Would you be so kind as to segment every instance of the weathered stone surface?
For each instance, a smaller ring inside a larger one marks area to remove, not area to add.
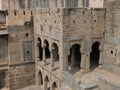
[[[100,77],[101,75],[99,68],[102,73],[102,69],[114,73],[113,77],[115,77],[114,75],[120,75],[120,48],[119,44],[120,38],[120,31],[119,27],[120,21],[119,15],[120,15],[120,0],[51,0],[53,1],[45,0],[0,0],[0,30],[4,30],[9,33],[0,33],[0,72],[5,72],[4,79],[0,77],[1,83],[5,82],[6,85],[0,84],[0,89],[5,87],[11,90],[14,90],[20,88],[25,87],[36,84],[44,90],[48,89],[49,90],[57,90],[61,89],[70,90],[119,90],[119,84],[114,81],[106,79],[105,80]],[[88,86],[75,78],[81,78],[86,75],[86,81],[90,81]],[[23,90],[27,89],[29,90],[38,89],[40,88],[31,87],[30,88],[20,89]],[[89,77],[95,77],[96,80],[92,82],[92,78]],[[94,75],[94,71],[98,73]],[[85,73],[90,73],[90,76]]]

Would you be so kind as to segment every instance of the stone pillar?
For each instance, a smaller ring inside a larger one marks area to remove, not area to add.
[[[72,46],[71,58],[71,67],[75,66],[74,65],[75,59],[74,48]]]
[[[67,43],[62,41],[62,42],[59,43],[59,57],[60,55],[59,59],[60,57],[59,62],[60,66],[59,64],[60,68],[60,76],[62,77],[63,70],[64,71],[68,71],[68,49],[69,51],[68,47],[69,48]]]
[[[36,74],[35,72],[36,78],[35,76],[36,81],[36,85],[39,86],[39,80],[38,76],[39,70],[36,69]]]
[[[44,80],[43,86],[43,90],[47,90],[47,81]]]
[[[36,49],[36,56],[37,60],[40,60],[39,53],[40,53],[39,50],[39,44],[41,43],[37,42]]]
[[[64,9],[66,6],[66,0],[64,0],[63,5]]]
[[[81,58],[80,69],[81,67],[80,72],[84,72],[85,66],[85,55],[83,51],[81,53]]]
[[[90,52],[86,52],[85,55],[86,61],[86,65],[85,72],[90,72]]]
[[[100,53],[99,64],[100,69],[104,68],[103,67],[103,61],[104,57],[103,59],[104,55],[104,54],[103,50],[100,50]]]
[[[46,54],[45,50],[46,48],[46,44],[44,44],[43,47],[43,61],[46,66],[47,61],[46,63]]]
[[[55,62],[54,57],[54,47],[52,47],[51,54],[51,62],[52,70],[56,69],[54,67],[54,60]]]

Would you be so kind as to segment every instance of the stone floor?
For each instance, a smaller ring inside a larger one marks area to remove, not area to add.
[[[80,72],[75,73],[74,76],[75,78],[76,76],[76,80],[78,80],[81,84],[85,85],[89,85],[94,82],[95,83],[97,83],[100,76],[101,77],[102,76],[99,71],[99,68],[97,68],[91,72],[85,74],[81,74]]]

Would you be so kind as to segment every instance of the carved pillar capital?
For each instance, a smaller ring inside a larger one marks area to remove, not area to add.
[[[40,44],[38,40],[36,45],[38,48]]]
[[[99,48],[100,51],[103,51],[103,47],[101,45]]]
[[[84,51],[82,47],[80,49],[81,54],[84,54]]]
[[[54,53],[55,49],[55,47],[53,45],[51,48],[51,53]]]

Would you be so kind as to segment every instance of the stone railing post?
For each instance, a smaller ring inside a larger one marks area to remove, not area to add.
[[[86,60],[85,58],[86,61],[86,65],[85,72],[90,72],[90,52],[86,52],[85,55]]]
[[[104,68],[103,67],[103,65],[104,53],[102,48],[99,48],[100,52],[99,65],[100,69]]]
[[[86,64],[85,60],[85,56],[83,51],[81,51],[81,58],[80,69],[81,67],[80,72],[84,72],[85,66],[85,62]]]
[[[39,44],[41,43],[37,42],[36,47],[36,57],[39,62],[40,58],[39,53],[40,53],[39,50]]]
[[[46,44],[44,44],[43,47],[43,61],[45,66],[47,64],[46,59],[46,51],[45,53],[46,48]]]
[[[55,62],[54,57],[54,53],[55,49],[56,48],[52,47],[51,54],[51,62],[52,70],[56,69],[54,67],[54,60]]]

